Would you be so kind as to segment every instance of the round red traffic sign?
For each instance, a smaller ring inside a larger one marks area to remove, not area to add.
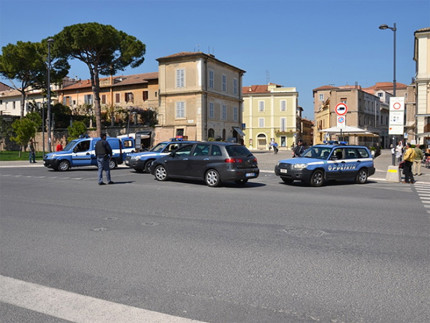
[[[401,104],[399,102],[395,102],[393,105],[393,107],[396,111],[397,110],[401,108]]]
[[[347,105],[344,103],[340,103],[336,105],[335,110],[336,114],[339,116],[341,116],[346,115],[348,108],[347,110]]]

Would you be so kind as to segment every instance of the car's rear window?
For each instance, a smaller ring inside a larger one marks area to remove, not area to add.
[[[238,145],[229,145],[231,146],[226,146],[226,149],[229,156],[241,156],[246,157],[253,154],[244,146]]]
[[[357,157],[365,158],[369,158],[369,154],[367,150],[364,148],[357,148],[357,149],[359,156]]]

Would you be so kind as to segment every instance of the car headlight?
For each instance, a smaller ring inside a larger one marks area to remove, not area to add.
[[[136,160],[139,158],[136,156],[132,156],[131,155],[130,160]]]
[[[295,169],[301,169],[306,168],[307,164],[301,163],[297,164],[294,164],[293,167]]]

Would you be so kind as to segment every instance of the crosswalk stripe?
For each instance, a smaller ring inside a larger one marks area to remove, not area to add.
[[[44,286],[19,280],[12,278],[0,275],[0,301],[6,303],[62,319],[80,323],[87,322],[97,323],[114,322],[140,323],[141,322],[168,322],[177,323],[200,322],[194,320],[170,315],[112,302]]]

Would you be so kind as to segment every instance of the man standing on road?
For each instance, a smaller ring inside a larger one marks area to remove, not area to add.
[[[301,156],[305,150],[303,146],[303,142],[300,138],[300,140],[298,140],[298,142],[296,146],[293,150],[293,157],[301,157]]]
[[[98,174],[98,185],[106,185],[103,181],[103,169],[106,173],[106,177],[108,184],[113,184],[115,183],[111,180],[109,164],[110,159],[112,156],[112,148],[106,140],[106,134],[102,132],[101,136],[101,140],[97,141],[95,148],[95,153],[97,158]]]
[[[412,165],[415,158],[415,150],[412,148],[410,143],[406,143],[406,150],[403,159],[405,162],[404,169],[405,181],[402,183],[415,183],[415,182],[412,171]]]

